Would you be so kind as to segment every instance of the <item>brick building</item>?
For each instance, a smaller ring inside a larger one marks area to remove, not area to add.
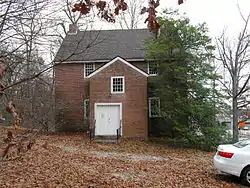
[[[56,118],[56,126],[58,130],[78,130],[94,128],[95,135],[104,136],[111,136],[116,134],[116,130],[120,128],[122,137],[139,137],[145,139],[148,137],[148,122],[149,118],[153,113],[151,107],[152,104],[158,104],[155,98],[148,98],[148,93],[147,89],[148,81],[148,77],[156,75],[157,73],[154,65],[145,61],[145,50],[144,41],[151,36],[148,29],[135,29],[131,30],[112,30],[90,31],[80,31],[76,30],[70,31],[65,38],[55,58],[55,96]]]

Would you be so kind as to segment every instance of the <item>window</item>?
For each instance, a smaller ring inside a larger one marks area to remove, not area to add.
[[[152,76],[154,76],[158,74],[158,70],[159,66],[158,63],[154,62],[150,61],[152,62],[148,62],[148,74]]]
[[[95,69],[95,64],[93,63],[85,63],[84,66],[84,77],[86,77],[92,73]]]
[[[124,93],[125,88],[124,77],[122,76],[118,77],[111,77],[111,93]]]
[[[246,146],[250,145],[250,140],[242,140],[244,141],[240,141],[232,145],[239,148],[247,147]]]
[[[157,97],[152,97],[150,98],[149,99],[149,117],[159,117],[160,115],[160,99]]]
[[[83,106],[84,110],[83,108],[84,112],[84,118],[87,119],[88,119],[89,115],[89,99],[85,99],[84,102]]]

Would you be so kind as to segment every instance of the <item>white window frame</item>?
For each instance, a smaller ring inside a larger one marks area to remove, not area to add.
[[[149,107],[149,117],[160,117],[160,98],[158,97],[150,97],[149,99],[148,97]],[[159,111],[159,115],[152,115],[152,109],[151,104],[151,100],[158,100]]]
[[[114,76],[116,77],[111,77],[111,86],[110,91],[111,89],[111,94],[114,94],[125,93],[125,77],[123,76]],[[122,89],[123,87],[123,91],[117,91],[119,92],[115,91],[114,93],[113,88],[113,79],[117,79],[118,78],[122,78],[123,85]]]
[[[151,62],[153,61],[149,62],[148,60],[147,65],[147,71],[149,76],[157,76],[158,74],[158,70],[157,73],[151,74],[150,73],[150,65],[149,67],[150,63],[151,63],[151,64],[156,62]],[[157,62],[156,65],[157,66],[159,66]]]
[[[85,99],[83,103],[84,117],[84,119],[90,118],[87,116],[87,109],[86,105],[88,102],[88,106],[89,104],[90,106],[89,99]]]
[[[91,74],[91,73],[95,71],[95,63],[84,63],[84,78],[85,78]],[[86,65],[89,64],[87,65],[92,64],[93,66],[93,71],[87,75],[86,74]]]

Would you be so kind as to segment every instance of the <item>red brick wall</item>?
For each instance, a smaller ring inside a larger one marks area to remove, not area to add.
[[[86,91],[87,83],[83,81],[83,64],[60,64],[55,67],[55,95],[56,117],[56,126],[57,130],[77,130],[83,121],[83,117],[82,104],[83,97],[86,93]]]
[[[148,131],[147,127],[148,125],[147,88],[147,77],[135,70],[120,62],[116,62],[111,65],[97,74],[90,78],[90,86],[89,84],[90,92],[90,117],[91,117],[90,121],[91,125],[94,125],[94,103],[122,103],[122,120],[123,128],[122,132],[124,137],[141,137],[147,140]],[[110,80],[112,76],[125,76],[125,93],[121,94],[114,94],[110,95],[110,88],[111,82]]]
[[[84,125],[83,108],[83,100],[89,97],[89,84],[88,80],[84,78],[84,64],[71,63],[69,64],[60,64],[55,67],[55,93],[56,115],[56,124],[57,130],[74,131],[72,130],[86,129],[86,125]],[[96,69],[104,64],[99,63],[95,64]]]

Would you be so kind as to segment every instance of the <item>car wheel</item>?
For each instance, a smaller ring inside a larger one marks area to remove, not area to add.
[[[250,167],[248,167],[244,169],[241,175],[241,182],[245,185],[250,186]]]

